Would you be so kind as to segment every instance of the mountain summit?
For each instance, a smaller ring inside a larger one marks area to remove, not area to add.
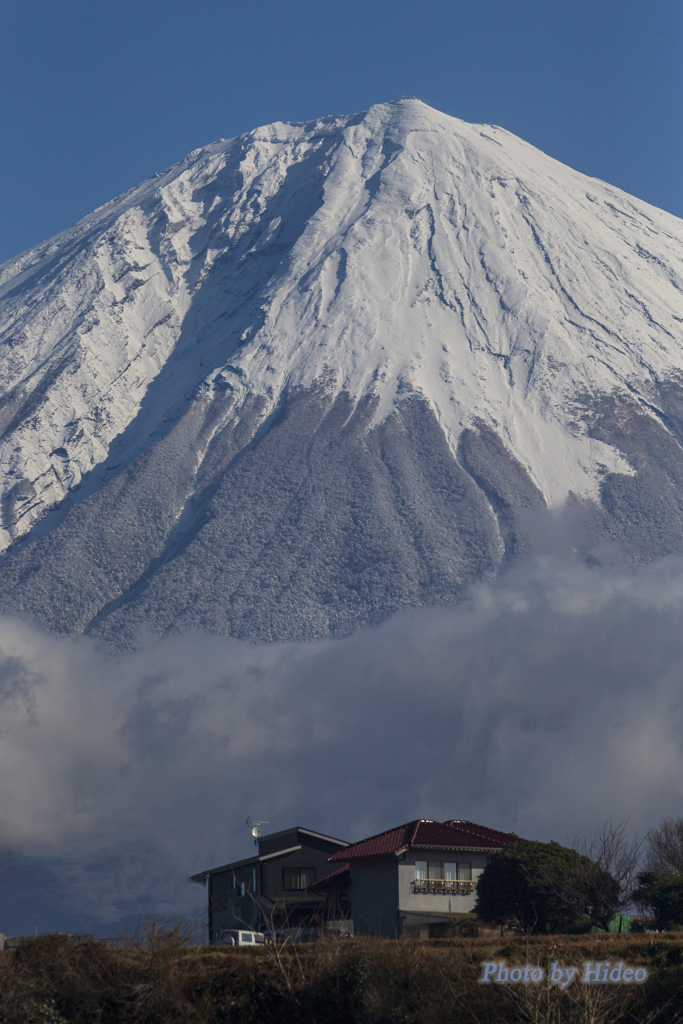
[[[594,540],[608,539],[637,561],[683,549],[683,225],[680,220],[553,160],[499,127],[467,124],[409,98],[356,115],[273,125],[204,148],[97,210],[61,234],[0,267],[2,550],[0,606],[62,632],[88,632],[122,647],[131,646],[141,626],[158,635],[190,628],[259,640],[344,635],[401,607],[458,601],[470,584],[533,550],[533,509],[579,506]]]

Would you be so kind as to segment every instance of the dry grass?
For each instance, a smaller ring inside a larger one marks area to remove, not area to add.
[[[683,939],[678,935],[660,936],[600,935],[519,939],[456,939],[426,942],[371,939],[339,940],[295,948],[210,948],[188,945],[193,937],[179,926],[168,930],[151,924],[143,934],[129,939],[120,949],[88,937],[44,936],[29,940],[15,952],[0,953],[0,1024],[212,1024],[495,1024],[672,1024],[683,1019]],[[508,965],[531,963],[546,966],[552,959],[568,965],[587,960],[622,960],[647,967],[650,977],[644,986],[583,986],[576,983],[563,992],[551,985],[523,986],[480,985],[481,961],[504,959]]]

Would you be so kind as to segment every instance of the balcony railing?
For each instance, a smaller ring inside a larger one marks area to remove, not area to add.
[[[411,892],[415,893],[448,894],[463,895],[472,893],[474,888],[474,883],[470,880],[421,879],[415,879],[411,885]]]

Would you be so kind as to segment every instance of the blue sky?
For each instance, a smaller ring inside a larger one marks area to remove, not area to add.
[[[0,261],[61,230],[97,206],[176,161],[196,147],[275,120],[303,120],[325,114],[352,112],[401,95],[416,95],[429,104],[465,120],[499,124],[561,160],[683,217],[683,3],[675,0],[455,0],[249,0],[9,0],[0,2],[0,141]]]

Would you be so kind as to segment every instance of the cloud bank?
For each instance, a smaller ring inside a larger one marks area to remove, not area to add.
[[[645,829],[665,814],[680,813],[683,783],[683,560],[668,558],[638,570],[593,568],[545,555],[490,585],[478,585],[466,607],[403,611],[377,627],[343,640],[257,646],[204,635],[189,635],[152,644],[140,653],[120,660],[106,659],[88,639],[51,637],[16,619],[0,618],[0,852],[15,889],[2,931],[33,930],[33,920],[111,930],[119,920],[139,914],[188,914],[203,907],[204,891],[186,881],[190,873],[251,854],[246,815],[269,821],[273,830],[299,824],[352,840],[416,817],[466,818],[542,840],[583,834],[608,817]]]

